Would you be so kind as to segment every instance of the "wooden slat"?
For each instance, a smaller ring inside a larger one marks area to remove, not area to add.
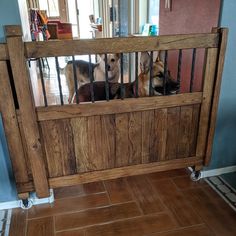
[[[12,27],[6,26],[7,38],[7,42],[9,54],[10,61],[12,69],[15,86],[20,109],[23,128],[27,145],[28,155],[29,155],[35,187],[38,197],[45,197],[49,196],[47,177],[43,159],[43,155],[38,127],[36,119],[35,107],[34,106],[33,99],[30,88],[29,76],[24,55],[24,45],[22,41],[22,34],[16,30]]]
[[[109,53],[122,53],[146,51],[157,51],[162,50],[181,49],[198,48],[202,48],[217,47],[219,39],[218,38],[218,34],[211,34],[198,34],[178,35],[174,35],[151,37],[128,37],[100,39],[80,40],[62,40],[58,41],[36,42],[29,42],[25,43],[26,53],[27,57],[31,58],[73,55],[81,55]]]
[[[6,62],[0,60],[0,85],[1,83],[0,90],[0,111],[2,115],[3,123],[9,151],[12,164],[14,172],[15,179],[17,183],[23,183],[29,181],[27,172],[27,168],[25,158],[21,136],[19,126],[17,120],[16,112],[14,103],[13,96],[11,89],[10,80],[7,68]]]
[[[197,141],[196,156],[200,157],[204,159],[205,155],[207,139],[210,114],[210,113],[213,91],[215,76],[216,67],[217,61],[218,49],[208,49],[207,52],[206,59],[206,63],[204,79],[203,96],[203,101],[201,107],[200,116],[199,129]]]
[[[209,163],[211,156],[213,144],[214,134],[216,122],[217,112],[219,100],[220,90],[221,86],[221,82],[223,70],[225,55],[226,48],[227,44],[228,31],[227,27],[222,29],[214,29],[213,33],[214,32],[218,32],[221,33],[221,39],[219,49],[219,53],[217,69],[216,80],[214,88],[214,92],[210,119],[210,126],[209,130],[207,147],[205,159],[205,165],[209,164]]]
[[[16,209],[12,209],[11,223],[10,225],[9,236],[22,235],[26,235],[27,225],[27,211],[24,210],[20,208],[14,208]]]
[[[49,183],[51,188],[61,187],[65,186],[74,185],[82,183],[87,183],[96,181],[100,181],[110,179],[114,179],[116,178],[129,176],[150,173],[160,171],[165,171],[171,169],[175,169],[182,168],[199,164],[202,164],[202,159],[195,157],[188,158],[158,162],[147,164],[143,164],[118,168],[111,169],[99,171],[96,171],[74,175],[62,177],[52,178],[49,179]]]
[[[9,57],[6,44],[0,44],[0,61],[5,61],[9,59]]]
[[[27,232],[27,236],[33,236],[31,235],[38,236],[46,235],[49,236],[54,236],[54,224],[53,217],[48,217],[44,218],[32,220],[29,220],[27,225],[28,227]]]
[[[163,108],[167,108],[186,105],[200,104],[202,101],[202,92],[195,92],[197,93],[180,94],[173,96],[162,96],[139,98],[140,99],[133,98],[122,100],[113,100],[109,102],[103,102],[91,103],[75,105],[56,106],[44,107],[40,107],[36,108],[37,115],[38,121],[59,119],[76,117],[85,116],[102,115],[109,114],[116,114],[128,112],[143,111]]]
[[[177,157],[178,139],[179,128],[180,114],[180,107],[175,107],[177,108],[169,108],[167,112],[167,135],[166,148],[165,159],[167,160],[176,159]]]

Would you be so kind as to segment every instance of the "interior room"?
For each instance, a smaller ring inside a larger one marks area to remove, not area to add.
[[[130,236],[217,235],[236,236],[236,157],[235,153],[236,127],[235,71],[236,51],[234,45],[236,35],[234,10],[236,6],[235,0],[92,0],[1,0],[0,5],[0,216],[0,236],[74,236]]]

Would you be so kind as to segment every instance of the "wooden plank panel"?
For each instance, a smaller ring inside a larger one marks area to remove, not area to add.
[[[218,49],[209,49],[207,50],[206,61],[206,66],[204,78],[203,97],[203,102],[202,102],[200,115],[199,130],[198,134],[197,143],[196,155],[199,157],[205,158],[207,139],[209,124],[210,112],[214,85],[216,68],[217,61]]]
[[[177,155],[177,151],[178,145],[177,147],[178,141],[179,126],[180,114],[180,107],[175,107],[177,108],[169,108],[167,112],[168,113],[167,122],[168,126],[167,130],[167,134],[166,153],[166,160],[176,159]]]
[[[66,119],[67,120],[61,120],[41,122],[40,124],[41,126],[43,139],[45,150],[48,168],[49,174],[50,177],[54,177],[72,174],[76,174],[76,161],[74,147],[74,141],[72,129],[70,124],[70,120]]]
[[[197,93],[179,94],[172,96],[160,96],[139,98],[137,103],[137,98],[133,98],[122,100],[113,100],[109,102],[102,102],[88,103],[76,105],[75,104],[71,105],[60,106],[40,107],[36,108],[37,115],[39,121],[48,120],[68,118],[74,118],[84,116],[88,116],[110,114],[120,114],[128,112],[143,111],[180,106],[187,105],[200,104],[202,101],[202,92],[195,92]]]
[[[25,43],[26,52],[27,58],[35,58],[42,57],[74,55],[112,53],[130,52],[153,51],[176,49],[199,48],[217,47],[218,45],[219,38],[218,34],[189,34],[187,35],[174,35],[151,37],[133,37],[113,38],[90,40],[62,40],[58,41],[38,42],[29,42]]]
[[[0,90],[0,111],[2,116],[4,129],[8,145],[8,147],[12,164],[15,178],[17,183],[21,183],[28,182],[29,180],[27,172],[27,169],[22,140],[19,127],[12,93],[11,89],[10,80],[7,68],[6,62],[0,61],[0,85],[1,83]]]
[[[56,233],[56,236],[85,236],[85,234],[83,230],[71,230],[69,231],[65,231]]]
[[[27,231],[27,236],[33,236],[31,235],[38,236],[46,235],[49,236],[54,236],[54,224],[53,217],[48,217],[44,218],[32,220],[29,220],[27,226],[28,224]]]
[[[42,148],[40,141],[40,138],[33,99],[31,92],[30,86],[29,76],[28,71],[26,66],[24,45],[22,41],[22,33],[18,31],[20,31],[20,26],[16,29],[10,26],[6,26],[5,29],[6,29],[7,43],[10,61],[12,69],[15,86],[20,109],[22,122],[26,141],[27,145],[28,155],[30,159],[34,183],[36,191],[38,197],[45,197],[49,196],[48,184],[45,166],[44,164]]]
[[[6,44],[0,44],[0,61],[5,61],[9,59],[8,51],[7,48]]]
[[[22,235],[26,235],[26,231],[27,223],[26,225],[27,212],[24,210],[20,208],[17,208],[12,210],[11,223],[10,225],[9,236]]]
[[[116,114],[115,118],[116,128],[116,150],[115,163],[115,167],[119,167],[126,166],[129,164],[129,149],[128,145],[129,141],[128,136],[128,121],[129,117],[127,113],[123,113],[125,114]]]
[[[177,158],[184,158],[189,156],[190,144],[191,127],[195,124],[192,123],[193,109],[193,107],[191,106],[182,106],[180,109],[180,117],[179,130],[177,140]]]
[[[128,125],[128,148],[129,152],[128,157],[129,161],[129,165],[140,164],[142,163],[142,155],[141,157],[142,147],[142,114],[143,113],[139,112],[128,113],[129,118]]]
[[[189,141],[190,145],[189,152],[189,156],[195,156],[196,154],[197,137],[198,135],[199,120],[200,110],[200,105],[193,105],[192,118],[192,123],[190,133]]]
[[[50,187],[53,188],[61,187],[69,185],[76,185],[82,183],[86,183],[106,180],[129,176],[136,175],[151,173],[159,171],[165,171],[171,169],[176,169],[183,168],[196,165],[202,165],[202,158],[190,157],[189,158],[172,160],[150,163],[146,164],[142,164],[111,169],[91,172],[68,176],[53,178],[49,178]]]
[[[91,170],[91,165],[89,157],[89,153],[88,126],[88,118],[86,117],[77,117],[79,118],[75,118],[71,119],[71,124],[73,133],[75,150],[76,160],[76,165],[77,173],[79,173]]]

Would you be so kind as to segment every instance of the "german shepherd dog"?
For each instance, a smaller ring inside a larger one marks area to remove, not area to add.
[[[123,83],[123,96],[122,94],[121,83],[108,83],[109,99],[127,98],[131,98],[139,96],[140,97],[145,97],[150,95],[149,90],[150,92],[150,65],[151,59],[150,55],[146,52],[142,52],[140,60],[140,73],[138,77],[138,84],[137,81],[130,83]],[[154,63],[153,61],[152,72],[153,76],[152,79],[152,83],[153,95],[159,96],[164,94],[164,63],[159,59],[158,55]],[[93,82],[94,94],[94,100],[97,101],[102,100],[106,100],[106,88],[105,90],[106,83],[103,81]],[[169,71],[167,71],[165,89],[165,94],[167,95],[176,94],[179,89],[179,85],[171,76]],[[79,96],[79,102],[87,102],[91,101],[90,84],[85,84],[79,88],[78,92]],[[137,83],[138,85],[138,89],[136,89]],[[75,97],[72,101],[75,102]]]
[[[105,81],[106,76],[105,71],[105,55],[100,55],[100,59],[98,63],[95,64],[91,63],[81,60],[75,60],[75,64],[76,72],[77,76],[78,88],[87,83],[90,83],[89,72],[91,70],[94,82],[95,81]],[[120,73],[119,58],[119,54],[107,54],[107,61],[108,81],[111,83],[117,83],[119,79]],[[67,64],[64,69],[69,92],[69,96],[68,101],[70,104],[72,101],[75,90],[74,76],[73,69],[73,61],[68,61]]]

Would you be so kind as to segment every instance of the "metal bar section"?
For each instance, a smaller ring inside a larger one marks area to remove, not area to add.
[[[95,99],[94,101],[94,87],[93,85],[94,79],[92,67],[91,58],[91,54],[89,54],[89,71],[90,85],[91,100],[94,104]]]
[[[58,57],[55,57],[56,68],[58,81],[59,91],[60,95],[60,99],[61,105],[64,105],[63,96],[61,82],[60,71]]]
[[[138,76],[138,52],[135,52],[135,85],[136,97],[139,97],[138,89],[139,85]]]
[[[168,61],[168,52],[169,51],[165,50],[165,54],[164,65],[164,72],[163,87],[163,95],[166,95],[166,84],[168,69],[168,65],[167,67]]]
[[[43,94],[44,102],[46,108],[48,105],[46,91],[45,86],[43,73],[41,61],[41,57],[40,59],[39,57],[38,62],[40,75],[41,83]]]
[[[124,76],[123,61],[124,63],[123,57],[123,53],[120,53],[120,62],[121,76],[121,83],[120,87],[121,91],[120,90],[121,95],[121,99],[124,99]]]
[[[107,54],[105,54],[105,86],[106,100],[109,101],[109,88],[108,73],[108,67],[107,58]]]
[[[177,79],[178,84],[179,82],[180,87],[178,91],[177,92],[178,94],[181,88],[181,74],[182,60],[182,49],[179,49],[178,64]]]
[[[191,74],[190,85],[190,91],[192,94],[193,90],[193,86],[194,76],[195,68],[196,54],[196,48],[193,49],[192,60]]]
[[[150,56],[150,63],[149,67],[150,71],[149,86],[149,96],[153,96],[153,92],[154,94],[152,83],[153,85],[153,51],[151,51]]]
[[[74,80],[74,84],[75,92],[76,103],[79,104],[79,100],[78,87],[78,82],[76,69],[75,58],[76,57],[72,56],[73,69],[73,73],[74,77],[73,75]]]

